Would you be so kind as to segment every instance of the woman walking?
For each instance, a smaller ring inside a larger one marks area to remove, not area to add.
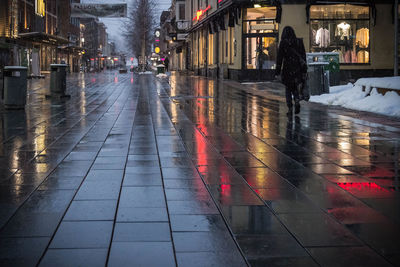
[[[291,115],[293,111],[292,97],[294,99],[295,107],[295,114],[301,113],[300,112],[299,86],[305,82],[305,76],[307,72],[306,56],[303,41],[297,38],[292,27],[286,26],[283,30],[278,51],[276,72],[276,76],[281,75],[282,82],[286,87],[286,102],[289,110],[287,114]]]

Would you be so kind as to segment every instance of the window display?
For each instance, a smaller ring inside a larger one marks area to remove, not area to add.
[[[369,6],[359,6],[347,4],[339,4],[337,5],[315,5],[310,7],[310,42],[311,52],[338,52],[340,64],[366,64],[370,63],[369,51],[370,45],[370,34]]]

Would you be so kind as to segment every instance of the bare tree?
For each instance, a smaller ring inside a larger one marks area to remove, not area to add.
[[[151,51],[151,42],[153,38],[153,32],[155,24],[155,4],[154,0],[132,0],[132,9],[128,15],[128,19],[124,26],[124,35],[129,49],[133,52],[136,57],[142,56],[144,59]]]

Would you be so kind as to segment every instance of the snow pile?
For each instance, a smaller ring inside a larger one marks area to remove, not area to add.
[[[153,72],[151,71],[146,71],[144,72],[139,72],[139,75],[146,74],[153,74]]]
[[[355,85],[361,86],[365,87],[368,92],[372,88],[382,88],[389,89],[400,90],[400,76],[396,76],[394,77],[373,78],[362,78],[356,81]]]
[[[358,80],[353,86],[351,83],[341,86],[330,87],[330,93],[317,96],[311,96],[310,101],[329,105],[338,105],[346,108],[377,113],[385,115],[400,117],[400,95],[393,91],[389,91],[384,95],[380,94],[375,87],[382,88],[388,88],[387,86],[393,86],[389,89],[396,89],[393,87],[398,87],[400,91],[400,81],[397,76],[396,79],[389,79],[383,82],[382,78],[364,79]],[[375,86],[378,80],[381,80],[379,86]],[[364,86],[368,89],[362,92],[362,86]],[[369,88],[374,88],[371,90],[366,86],[370,86]],[[399,80],[396,84],[395,80]],[[383,86],[383,84],[387,85]]]
[[[164,78],[168,77],[168,75],[164,73],[159,73],[161,74],[157,74],[156,77],[160,78]]]

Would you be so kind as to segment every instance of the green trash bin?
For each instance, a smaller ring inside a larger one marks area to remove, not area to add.
[[[68,96],[65,94],[66,90],[66,81],[67,69],[68,65],[66,64],[51,64],[50,66],[51,70],[50,83],[50,91],[51,95],[62,96]]]
[[[22,66],[5,66],[3,76],[4,74],[4,82],[3,95],[4,105],[6,109],[25,109],[27,90],[27,68]]]
[[[161,74],[165,73],[165,66],[163,64],[159,64],[158,66],[157,64],[157,74]]]

